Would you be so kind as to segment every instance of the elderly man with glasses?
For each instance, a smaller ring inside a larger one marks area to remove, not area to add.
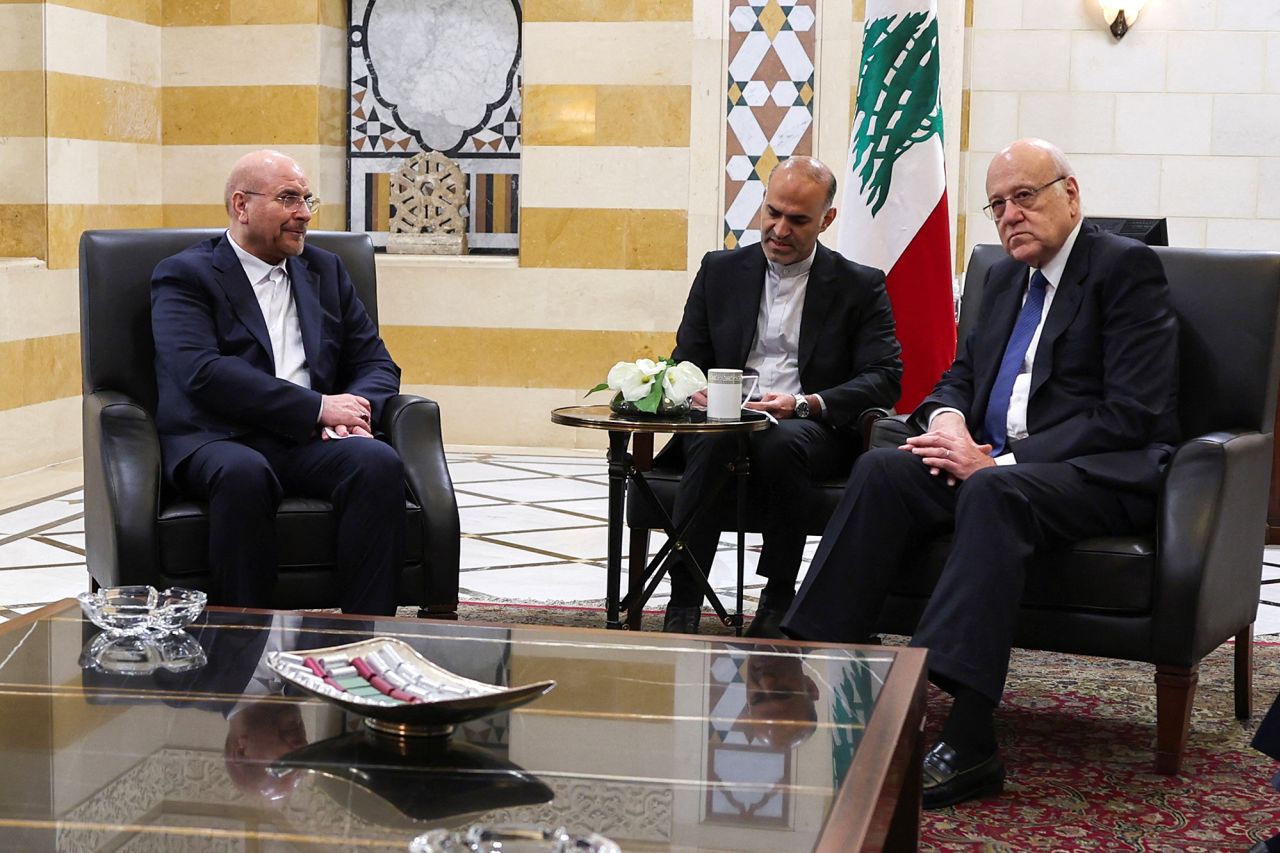
[[[787,636],[812,640],[856,642],[873,634],[883,601],[913,548],[930,537],[953,533],[953,547],[911,644],[928,648],[930,679],[955,698],[939,739],[924,761],[924,805],[935,808],[1002,791],[1004,772],[993,729],[993,712],[1003,692],[1018,605],[1030,556],[1087,537],[1138,532],[1155,525],[1155,494],[1179,433],[1176,413],[1177,327],[1161,262],[1147,246],[1082,225],[1079,183],[1061,150],[1041,139],[1015,142],[994,157],[987,174],[988,213],[1009,257],[991,268],[984,286],[979,325],[963,342],[953,366],[907,422],[916,432],[899,447],[876,450],[860,457],[797,598],[780,626]]]
[[[390,445],[374,439],[383,405],[399,391],[399,374],[337,255],[304,244],[310,219],[319,204],[299,163],[282,153],[264,150],[247,154],[234,165],[224,190],[229,230],[159,263],[152,277],[152,329],[155,342],[158,395],[156,421],[166,478],[185,496],[209,503],[210,564],[219,577],[210,599],[224,605],[269,607],[276,575],[275,512],[284,492],[330,501],[337,514],[335,553],[344,584],[341,599],[344,612],[394,614],[397,570],[403,561],[404,487],[402,462]]]

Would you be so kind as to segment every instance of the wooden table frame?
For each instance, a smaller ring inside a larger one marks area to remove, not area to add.
[[[922,800],[922,766],[925,753],[923,734],[926,702],[925,649],[895,646],[895,660],[889,676],[881,690],[865,734],[815,845],[815,853],[842,853],[846,851],[915,851],[918,845]],[[901,666],[901,677],[895,676]]]

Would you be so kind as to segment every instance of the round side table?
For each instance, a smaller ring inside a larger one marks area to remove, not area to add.
[[[735,460],[723,473],[722,477],[734,476],[737,489],[738,540],[736,612],[729,615],[707,579],[710,567],[692,566],[704,593],[723,623],[741,632],[744,568],[745,520],[747,515],[748,433],[769,428],[774,421],[767,415],[744,410],[737,421],[714,421],[693,417],[671,418],[616,415],[607,405],[559,407],[551,412],[552,423],[581,428],[605,430],[609,432],[608,471],[609,475],[606,625],[610,628],[623,628],[619,612],[624,606],[628,611],[627,627],[639,628],[641,610],[653,593],[664,574],[667,557],[674,550],[685,551],[686,534],[708,507],[702,505],[678,528],[665,513],[628,449],[632,435],[652,435],[658,433],[730,433],[738,436],[738,451]],[[628,572],[628,597],[620,602],[623,530],[628,479],[636,484],[638,492],[666,519],[667,541],[641,573]],[[706,493],[713,496],[719,490],[717,484]]]

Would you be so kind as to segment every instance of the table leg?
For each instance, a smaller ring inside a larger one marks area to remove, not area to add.
[[[627,611],[626,629],[639,631],[642,626],[642,608],[633,604],[640,601],[645,583],[650,533],[649,529],[631,529],[629,537],[629,554],[627,564],[627,593],[620,606]],[[630,480],[644,483],[644,472],[652,469],[654,433],[635,433],[632,439],[632,458]]]
[[[632,466],[630,475],[641,498],[664,519],[664,530],[668,538],[655,557],[646,565],[642,578],[630,579],[630,591],[621,605],[628,609],[628,614],[637,613],[653,594],[667,569],[666,560],[689,557],[686,540],[689,531],[696,528],[700,518],[713,509],[720,491],[729,481],[735,470],[734,464],[728,464],[714,479],[701,504],[683,524],[677,528],[663,508],[642,474]],[[708,581],[709,565],[705,570],[690,558],[687,567],[692,571],[704,594],[722,624],[729,626],[741,626],[741,603],[737,617],[731,616],[725,609]],[[637,583],[644,586],[637,595],[636,591]],[[739,451],[744,455],[748,444]]]
[[[743,628],[743,592],[745,572],[745,530],[748,512],[749,442],[748,437],[744,432],[738,435],[738,456],[734,463],[734,471],[736,476],[737,508],[737,548],[736,581],[736,606],[734,620],[735,634],[741,637]]]
[[[646,529],[631,529],[630,534],[630,542],[627,573],[628,573],[628,591],[621,606],[627,610],[626,627],[630,630],[641,630],[643,610],[634,603],[641,601],[644,586],[650,531]]]
[[[923,733],[918,731],[913,744],[905,771],[903,785],[892,813],[883,849],[892,853],[899,851],[914,851],[918,849],[922,802],[922,765],[925,752]]]
[[[631,466],[631,460],[627,450],[630,436],[628,432],[610,430],[609,435],[608,468],[608,524],[606,628],[617,629],[623,627],[619,617],[619,608],[623,538],[623,528],[625,521],[625,499],[628,476]]]

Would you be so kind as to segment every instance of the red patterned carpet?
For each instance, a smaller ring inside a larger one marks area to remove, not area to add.
[[[1254,718],[1246,725],[1234,719],[1231,646],[1220,648],[1203,663],[1183,772],[1179,777],[1162,777],[1151,770],[1155,714],[1153,668],[1123,662],[1036,652],[1016,651],[1005,700],[996,717],[1008,772],[1005,793],[1000,798],[925,814],[922,825],[922,851],[1175,851],[1179,853],[1245,851],[1255,842],[1280,830],[1280,794],[1269,786],[1277,763],[1247,747],[1253,730],[1279,688],[1280,646],[1259,644],[1256,654]],[[942,693],[930,692],[930,720],[939,720],[948,700]]]
[[[1254,716],[1247,724],[1234,719],[1231,645],[1218,649],[1202,665],[1183,773],[1175,778],[1158,775],[1152,770],[1155,723],[1154,668],[1120,661],[1015,650],[1005,700],[997,714],[998,733],[1009,773],[1002,797],[923,814],[921,851],[983,851],[987,853],[1046,850],[1056,853],[1134,851],[1180,853],[1245,852],[1253,843],[1280,831],[1280,794],[1269,786],[1278,764],[1248,747],[1252,731],[1280,689],[1280,644],[1258,643],[1255,655]],[[463,605],[461,618],[480,621],[600,626],[598,609]],[[946,711],[947,696],[930,688],[928,738]],[[656,629],[661,618],[647,615],[645,629]]]

